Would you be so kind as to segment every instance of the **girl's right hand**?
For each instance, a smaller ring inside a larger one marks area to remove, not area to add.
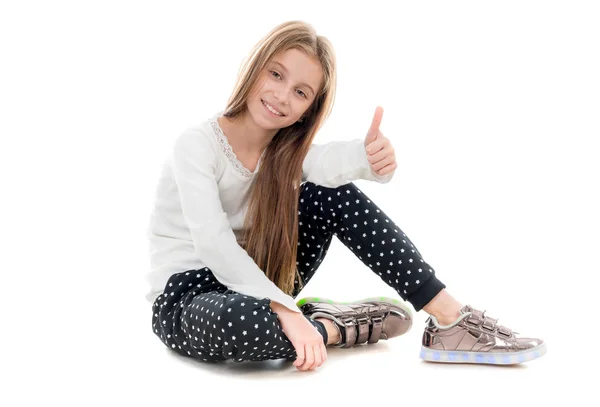
[[[303,314],[287,310],[290,312],[285,312],[278,313],[280,323],[285,334],[294,347],[297,355],[294,365],[299,370],[311,370],[319,366],[327,360],[327,354],[324,342],[323,337],[307,319]]]

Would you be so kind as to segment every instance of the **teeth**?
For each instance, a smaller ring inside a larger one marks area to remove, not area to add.
[[[264,105],[272,112],[275,114],[282,116],[282,113],[281,113],[276,110],[270,105],[267,103],[263,101]]]

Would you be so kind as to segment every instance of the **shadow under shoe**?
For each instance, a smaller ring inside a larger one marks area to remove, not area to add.
[[[297,305],[304,314],[312,319],[323,318],[331,320],[339,328],[342,339],[336,344],[330,346],[346,348],[367,343],[372,344],[377,342],[381,339],[386,340],[399,336],[409,331],[412,325],[412,313],[408,307],[397,300],[385,297],[375,297],[353,302],[336,302],[325,298],[309,297],[298,301]]]

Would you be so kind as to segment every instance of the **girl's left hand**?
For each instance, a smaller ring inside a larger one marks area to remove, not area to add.
[[[397,167],[394,150],[389,139],[382,134],[379,127],[382,120],[383,110],[379,105],[376,109],[371,126],[368,132],[364,143],[367,154],[367,158],[373,172],[378,175],[384,175],[393,172]]]

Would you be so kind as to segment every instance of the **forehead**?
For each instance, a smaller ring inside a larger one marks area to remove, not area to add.
[[[291,49],[275,55],[270,61],[272,65],[283,66],[283,69],[287,71],[288,76],[295,81],[305,83],[317,90],[320,86],[323,76],[322,68],[318,60],[307,55],[303,52],[295,49]]]

